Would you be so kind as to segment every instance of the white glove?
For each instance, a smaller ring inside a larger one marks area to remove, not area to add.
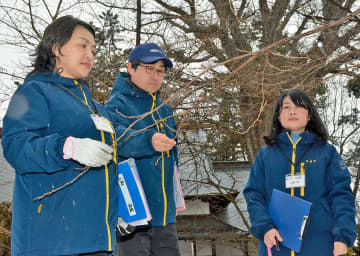
[[[118,220],[117,229],[121,236],[124,236],[130,234],[135,230],[135,226],[130,225],[132,224],[127,223],[120,217],[118,217]]]
[[[95,167],[99,167],[104,165],[108,163],[113,157],[112,152],[113,152],[113,148],[104,143],[92,139],[86,138],[80,139],[82,138],[67,137],[63,147],[64,159],[69,159],[71,158],[76,161],[86,166]]]

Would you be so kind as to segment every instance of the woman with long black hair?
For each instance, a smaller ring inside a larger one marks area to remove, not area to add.
[[[312,210],[300,253],[295,255],[309,256],[316,255],[326,256],[347,254],[347,248],[352,246],[356,237],[355,210],[353,194],[350,187],[351,179],[350,174],[343,160],[334,147],[327,142],[328,136],[326,129],[315,107],[309,97],[302,90],[295,89],[283,92],[278,100],[273,117],[272,128],[269,135],[264,137],[266,145],[261,148],[252,167],[248,182],[243,192],[246,200],[251,222],[251,231],[254,236],[259,239],[258,255],[267,255],[267,248],[272,251],[272,255],[283,255],[289,256],[295,253],[280,244],[280,250],[275,250],[276,240],[283,240],[268,213],[269,202],[274,188],[312,202]],[[300,174],[305,182],[299,187],[289,184],[289,175],[293,177]]]

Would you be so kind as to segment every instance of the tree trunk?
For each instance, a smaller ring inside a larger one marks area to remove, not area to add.
[[[136,33],[136,46],[140,44],[141,38],[141,0],[137,0],[137,16]]]

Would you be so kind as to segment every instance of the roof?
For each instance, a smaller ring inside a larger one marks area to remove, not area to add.
[[[248,222],[248,217],[245,199],[242,192],[247,182],[251,167],[251,164],[247,162],[225,161],[221,162],[212,162],[204,150],[196,152],[194,149],[180,149],[179,162],[179,171],[182,182],[183,193],[186,199],[190,199],[196,197],[210,201],[209,197],[218,198],[217,203],[221,201],[218,197],[223,197],[224,194],[230,194],[236,197],[234,201],[236,205],[228,200],[228,204],[222,204],[226,207],[216,213],[219,218],[226,223],[243,231],[248,231],[247,227],[244,223],[239,212],[240,211]],[[190,135],[190,139],[193,139],[195,143],[198,143],[202,136],[198,134]]]
[[[0,144],[0,202],[7,201],[7,202],[11,202],[12,201],[13,187],[15,172],[14,170],[5,159],[3,155],[2,147]],[[1,144],[1,140],[0,138],[0,142]]]

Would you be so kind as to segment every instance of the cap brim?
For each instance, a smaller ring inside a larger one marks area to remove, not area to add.
[[[173,63],[170,60],[170,59],[162,57],[158,57],[150,56],[152,57],[147,57],[140,59],[138,59],[142,62],[147,63],[151,63],[155,62],[159,60],[163,60],[166,67],[172,68],[173,67]]]

